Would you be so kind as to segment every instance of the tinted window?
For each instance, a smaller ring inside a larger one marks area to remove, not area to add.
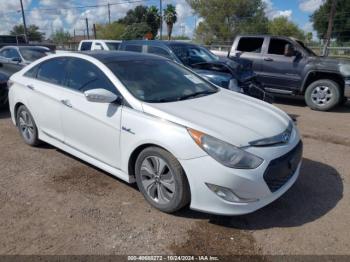
[[[71,88],[83,92],[88,90],[102,88],[110,91],[118,95],[118,92],[114,86],[103,72],[93,64],[90,62],[82,59],[76,58],[72,58],[69,63],[68,70],[69,73],[67,77],[66,85]]]
[[[142,45],[126,45],[125,48],[126,51],[141,52],[142,52]]]
[[[51,59],[40,64],[39,67],[37,74],[37,79],[48,82],[54,84],[60,85],[64,84],[66,59],[64,58],[54,58],[56,59]]]
[[[36,66],[32,68],[25,73],[24,76],[32,78],[37,78],[37,74],[39,67],[40,66]]]
[[[149,46],[148,47],[148,53],[159,55],[165,57],[170,58],[170,54],[164,49],[159,47]]]
[[[262,47],[264,40],[264,38],[252,37],[244,37],[240,38],[237,49],[239,51],[244,52],[261,53]]]
[[[114,42],[107,42],[105,43],[109,49],[110,50],[118,50],[120,45],[120,43]]]
[[[19,58],[20,56],[17,50],[12,48],[7,48],[9,49],[5,49],[2,54],[4,57],[9,58]]]
[[[25,47],[27,48],[20,48],[20,51],[24,59],[28,61],[34,61],[43,57],[47,55],[50,51],[44,49],[34,48],[29,48]]]
[[[81,51],[84,51],[91,50],[92,42],[82,42],[81,47]]]
[[[107,65],[131,93],[137,98],[143,101],[154,103],[169,102],[183,100],[211,94],[217,92],[217,88],[208,83],[186,69],[169,60],[157,59],[149,59],[145,60],[133,60],[113,62],[108,63]]]
[[[269,46],[268,51],[269,54],[282,55],[284,55],[286,45],[290,44],[291,43],[285,40],[279,39],[271,39],[270,42]]]

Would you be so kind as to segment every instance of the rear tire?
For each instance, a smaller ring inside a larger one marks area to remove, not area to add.
[[[150,147],[143,150],[139,155],[136,161],[135,167],[136,181],[139,189],[145,198],[151,205],[160,210],[167,213],[172,213],[179,210],[189,203],[190,199],[190,191],[187,179],[184,171],[177,159],[166,150],[156,147]]]
[[[31,146],[36,146],[41,142],[38,138],[38,132],[37,127],[33,118],[28,109],[23,105],[22,105],[18,108],[16,116],[16,121],[18,129],[25,143]]]
[[[327,111],[333,108],[339,104],[341,97],[341,93],[339,85],[335,82],[331,80],[324,79],[313,82],[309,85],[306,90],[305,95],[305,99],[306,103],[311,109],[321,111]]]

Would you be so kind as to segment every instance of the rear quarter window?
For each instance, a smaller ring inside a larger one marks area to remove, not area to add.
[[[92,42],[82,42],[80,50],[82,51],[86,51],[91,50]]]
[[[256,37],[243,37],[239,39],[239,42],[237,47],[237,51],[246,52],[257,53],[261,53],[264,40],[264,38]]]

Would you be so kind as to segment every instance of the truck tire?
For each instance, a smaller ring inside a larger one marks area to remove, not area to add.
[[[327,111],[333,108],[339,104],[341,97],[341,93],[339,85],[335,82],[331,80],[326,79],[322,79],[314,82],[309,85],[306,90],[305,95],[305,99],[306,103],[311,109],[321,111]]]

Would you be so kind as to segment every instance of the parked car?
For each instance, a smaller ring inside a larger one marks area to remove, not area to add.
[[[120,46],[120,50],[146,53],[158,55],[165,57],[190,68],[203,77],[215,84],[221,87],[235,91],[242,92],[251,96],[270,102],[272,101],[272,96],[267,96],[255,78],[255,74],[252,69],[251,64],[252,63],[247,60],[236,58],[230,59],[218,57],[205,48],[194,44],[176,41],[160,41],[154,40],[150,41],[146,40],[133,40],[129,41],[124,41]]]
[[[278,198],[291,187],[298,177],[302,155],[302,143],[297,129],[288,115],[272,105],[235,92],[219,88],[182,65],[158,56],[128,52],[95,52],[63,54],[45,57],[33,63],[11,77],[12,85],[9,91],[9,99],[12,121],[18,128],[25,143],[34,146],[41,140],[53,145],[130,183],[136,181],[139,189],[150,204],[165,212],[174,212],[189,204],[192,209],[218,214],[235,215],[253,212]]]
[[[99,40],[83,40],[79,43],[78,50],[79,51],[83,51],[102,50],[110,50],[108,51],[118,50],[120,45],[123,42],[120,40],[103,40],[97,39]]]
[[[350,96],[350,62],[349,60],[318,56],[301,41],[289,37],[258,35],[253,36],[237,36],[227,57],[240,57],[252,61],[253,65],[253,70],[257,73],[258,79],[264,86],[265,90],[272,93],[287,95],[303,95],[308,106],[313,109],[323,111],[329,110],[340,104],[344,103]]]
[[[25,66],[36,60],[45,56],[51,53],[50,49],[46,47],[36,46],[31,46],[26,45],[22,46],[6,46],[0,49],[0,71],[8,75],[11,75],[16,72],[20,70]]]
[[[0,108],[7,106],[8,102],[8,87],[7,85],[8,77],[7,75],[0,72]]]

